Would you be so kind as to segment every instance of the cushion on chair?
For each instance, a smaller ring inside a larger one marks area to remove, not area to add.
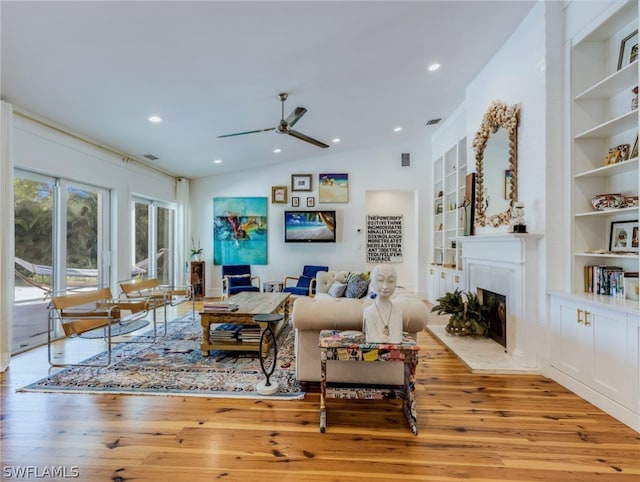
[[[317,277],[317,273],[320,271],[328,271],[328,266],[312,265],[304,265],[303,270],[302,277],[315,278]]]
[[[308,289],[312,279],[314,278],[306,276],[301,276],[298,280],[296,287],[301,288],[306,288]]]
[[[251,277],[248,273],[247,275],[232,275],[228,277],[229,288],[231,288],[243,286],[247,286],[251,285]]]

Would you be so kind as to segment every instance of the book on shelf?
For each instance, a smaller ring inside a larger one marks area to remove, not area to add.
[[[234,302],[206,301],[203,304],[203,310],[206,312],[225,312],[236,311],[238,308],[238,304]]]
[[[261,330],[259,326],[249,325],[242,325],[242,328],[239,333],[239,340],[245,342],[251,342],[255,343],[260,342],[261,334]]]
[[[588,293],[618,297],[624,297],[624,280],[625,274],[623,268],[617,266],[597,265],[588,265],[584,267],[584,291]]]
[[[230,341],[237,342],[239,338],[239,334],[242,328],[242,325],[234,324],[228,323],[230,324],[224,324],[216,325],[210,334],[210,339],[212,342],[221,341]]]

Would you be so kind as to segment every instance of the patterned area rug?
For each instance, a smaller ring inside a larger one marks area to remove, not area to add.
[[[270,380],[279,384],[278,392],[267,397],[256,392],[256,385],[264,379],[257,353],[222,351],[212,351],[210,357],[203,357],[200,349],[201,337],[201,327],[199,320],[184,322],[190,319],[189,315],[169,324],[168,335],[160,338],[153,344],[119,344],[112,349],[112,364],[106,368],[84,367],[69,367],[18,390],[23,391],[83,393],[141,394],[234,398],[281,399],[302,399],[305,395],[295,377],[294,330],[287,324],[278,336],[278,356],[276,368]],[[90,358],[85,362],[98,363],[106,358],[107,351]]]

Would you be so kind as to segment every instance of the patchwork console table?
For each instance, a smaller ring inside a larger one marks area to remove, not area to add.
[[[326,409],[326,398],[361,399],[402,398],[404,413],[410,429],[414,435],[418,435],[417,419],[414,395],[415,385],[415,374],[418,362],[418,353],[420,349],[415,340],[405,333],[402,344],[367,343],[363,332],[355,331],[321,330],[319,337],[321,368],[320,427],[320,432],[325,433],[327,420]],[[333,360],[342,362],[357,361],[380,362],[401,362],[405,363],[404,378],[404,386],[400,388],[384,386],[348,387],[334,387],[327,383],[327,360]]]

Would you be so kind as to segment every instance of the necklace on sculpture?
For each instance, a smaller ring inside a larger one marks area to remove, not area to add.
[[[393,306],[394,305],[390,304],[389,314],[388,315],[385,323],[384,319],[379,309],[377,304],[374,304],[375,307],[381,322],[383,323],[383,334],[386,338],[390,336],[390,331],[389,327],[390,319],[392,314]]]

